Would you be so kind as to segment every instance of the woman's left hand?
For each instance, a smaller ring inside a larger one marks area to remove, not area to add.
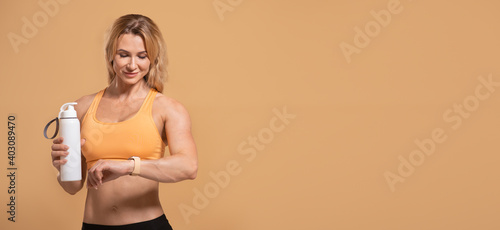
[[[88,171],[87,182],[87,187],[96,189],[105,182],[113,180],[125,175],[129,175],[133,170],[134,162],[130,160],[124,161],[102,160],[98,160]]]

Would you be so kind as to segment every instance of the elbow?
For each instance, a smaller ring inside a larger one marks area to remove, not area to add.
[[[66,192],[71,195],[74,195],[78,193],[79,189],[65,189]]]
[[[82,182],[80,181],[72,181],[68,182],[61,182],[61,185],[66,192],[71,195],[74,195],[80,191],[82,187]]]
[[[197,175],[197,170],[196,170],[192,173],[191,173],[188,179],[192,180],[196,179]]]
[[[192,180],[196,179],[197,175],[197,169],[198,169],[196,164],[191,164],[187,165],[184,165],[181,171],[179,171],[179,174],[172,180],[159,180],[162,182],[178,182],[186,180]]]
[[[75,195],[78,191],[67,191],[67,193],[71,195]]]
[[[187,175],[187,179],[193,180],[196,179],[197,175],[198,167],[197,163],[193,163],[195,164],[192,164],[189,168]]]

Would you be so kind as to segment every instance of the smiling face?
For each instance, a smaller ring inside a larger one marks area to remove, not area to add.
[[[150,61],[147,54],[144,44],[143,39],[139,36],[131,34],[124,34],[118,37],[116,54],[113,60],[113,68],[116,75],[115,80],[128,85],[133,85],[143,79],[145,75],[149,72],[150,65]]]

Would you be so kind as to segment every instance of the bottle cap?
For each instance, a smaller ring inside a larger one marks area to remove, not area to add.
[[[74,111],[74,105],[78,104],[75,102],[68,102],[70,103],[66,103],[60,108],[60,112],[58,117],[59,119],[64,118],[77,118],[77,114],[75,109]]]

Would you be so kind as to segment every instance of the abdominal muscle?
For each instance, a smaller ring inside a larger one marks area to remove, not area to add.
[[[122,225],[146,221],[154,219],[162,215],[163,211],[158,197],[159,187],[159,183],[151,180],[136,176],[132,176],[126,175],[104,183],[96,189],[90,188],[88,189],[83,222],[91,224],[110,225]]]

